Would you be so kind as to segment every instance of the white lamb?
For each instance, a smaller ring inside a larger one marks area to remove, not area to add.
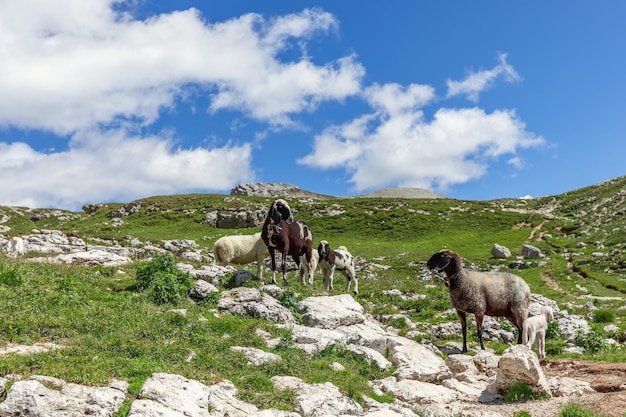
[[[540,360],[545,359],[545,338],[548,326],[549,323],[554,320],[553,310],[549,307],[545,306],[543,309],[541,314],[529,317],[523,322],[523,343],[531,348],[536,339],[537,344],[538,356]]]
[[[213,252],[215,258],[215,262],[221,265],[234,264],[243,265],[257,261],[257,275],[259,280],[263,282],[263,262],[265,257],[269,256],[269,252],[267,247],[261,238],[261,231],[252,235],[241,235],[225,236],[217,240],[214,245]]]

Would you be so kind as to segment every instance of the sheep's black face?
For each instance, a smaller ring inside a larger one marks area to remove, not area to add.
[[[288,223],[293,222],[293,215],[291,210],[289,206],[285,200],[279,199],[274,201],[270,207],[270,216],[273,222],[277,224],[282,220]]]
[[[325,259],[330,250],[330,246],[328,243],[324,242],[320,242],[320,243],[318,246],[318,250],[319,258],[320,260]]]
[[[432,271],[437,272],[445,271],[450,264],[452,260],[452,256],[446,251],[440,251],[431,256],[431,257],[427,262],[427,268]]]

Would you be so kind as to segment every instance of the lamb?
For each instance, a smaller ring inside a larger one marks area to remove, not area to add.
[[[444,249],[437,253],[433,254],[427,262],[428,269],[435,272],[445,272],[445,284],[448,288],[450,300],[460,319],[462,327],[463,345],[462,353],[467,353],[467,328],[466,313],[474,313],[476,321],[477,331],[481,349],[485,350],[482,338],[482,324],[484,316],[503,316],[516,326],[518,330],[518,344],[522,343],[523,324],[527,317],[530,305],[530,289],[527,283],[519,276],[503,272],[483,272],[471,271],[463,268],[460,256],[453,251]]]
[[[545,338],[548,326],[548,324],[554,320],[554,316],[552,308],[545,306],[544,307],[541,314],[527,318],[523,324],[523,343],[531,348],[536,339],[537,345],[538,356],[540,360],[545,359]]]
[[[276,263],[274,255],[276,250],[282,253],[282,265],[283,285],[288,288],[288,283],[286,279],[286,256],[290,255],[298,267],[300,266],[300,257],[304,254],[308,270],[310,283],[313,279],[314,269],[312,266],[313,238],[313,234],[309,226],[305,222],[293,219],[293,215],[291,209],[285,200],[281,199],[277,199],[271,204],[266,218],[262,227],[261,236],[269,251],[271,259],[272,277],[272,283],[276,285]],[[301,281],[304,286],[305,284],[304,276],[301,276]]]
[[[269,251],[266,245],[261,238],[261,231],[251,235],[241,235],[225,236],[217,240],[214,245],[213,252],[216,263],[221,265],[234,264],[243,265],[257,261],[257,275],[259,280],[263,282],[263,262],[265,257],[269,255]]]
[[[318,246],[319,263],[323,276],[323,285],[325,290],[333,289],[333,276],[335,270],[340,271],[345,277],[347,281],[346,288],[346,292],[349,292],[351,283],[354,282],[353,294],[358,295],[358,281],[356,276],[354,259],[345,246],[341,246],[334,250],[330,248],[329,244],[326,240],[322,240]]]
[[[312,274],[309,273],[309,266],[306,260],[306,255],[300,255],[300,260],[299,275],[302,282],[304,280],[304,276],[308,276],[309,278],[308,284],[311,285],[313,284],[313,280],[314,274],[317,269],[319,262],[319,255],[317,251],[313,250],[312,252],[311,267],[313,270]]]

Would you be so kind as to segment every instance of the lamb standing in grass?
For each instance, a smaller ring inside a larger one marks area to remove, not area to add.
[[[243,265],[257,261],[257,277],[262,283],[263,279],[263,262],[265,257],[269,256],[269,251],[261,237],[261,233],[259,232],[252,235],[241,235],[225,236],[217,240],[214,245],[213,252],[216,263],[221,265],[234,264]]]
[[[527,318],[523,324],[523,343],[531,348],[536,339],[537,347],[538,358],[541,360],[545,358],[545,338],[548,326],[548,324],[554,320],[554,316],[552,308],[545,306],[544,307],[541,314]]]
[[[325,290],[333,289],[333,276],[335,270],[340,271],[345,277],[347,281],[346,286],[346,292],[349,292],[351,284],[354,281],[353,294],[358,295],[358,281],[356,276],[354,259],[345,246],[340,246],[334,250],[331,249],[329,244],[326,240],[322,240],[318,246],[319,261],[319,265],[322,270],[323,278],[323,286]]]
[[[506,272],[484,272],[470,271],[463,268],[460,256],[451,250],[442,250],[434,254],[427,262],[428,269],[437,272],[443,271],[446,275],[444,284],[448,287],[451,303],[460,319],[462,327],[463,345],[463,353],[467,353],[467,330],[466,313],[473,313],[476,319],[477,333],[480,343],[481,349],[485,350],[482,338],[482,324],[484,316],[504,316],[518,328],[518,344],[522,343],[523,324],[527,317],[530,305],[530,289],[528,285],[521,277]]]

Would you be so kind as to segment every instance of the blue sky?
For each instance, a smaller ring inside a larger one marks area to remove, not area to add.
[[[574,1],[481,2],[359,1],[284,1],[23,0],[0,2],[0,204],[61,208],[78,211],[86,203],[132,200],[149,196],[188,193],[228,193],[236,184],[252,182],[284,182],[318,193],[349,197],[391,187],[418,187],[461,200],[555,195],[625,175],[626,87],[626,3],[619,1],[588,2]]]

